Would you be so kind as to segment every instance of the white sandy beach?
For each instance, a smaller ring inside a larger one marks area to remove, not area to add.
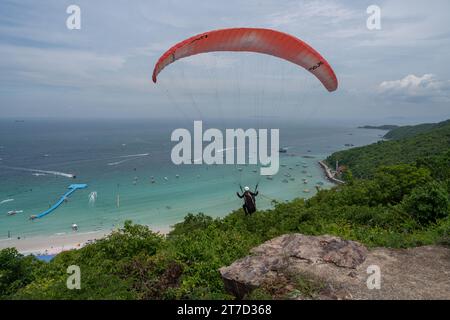
[[[34,237],[17,239],[13,238],[9,239],[0,239],[0,250],[6,248],[15,247],[21,254],[48,255],[55,255],[68,250],[79,249],[81,248],[90,242],[103,238],[110,234],[112,230],[108,231],[97,231],[81,233],[83,232],[74,232],[69,234],[46,236],[48,237]],[[151,228],[154,232],[158,232],[162,234],[166,234],[170,232],[170,227],[161,227],[155,228]]]

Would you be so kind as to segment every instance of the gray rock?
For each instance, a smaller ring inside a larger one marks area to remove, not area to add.
[[[324,285],[314,298],[319,299],[450,299],[450,249],[437,246],[430,246],[407,249],[392,249],[380,248],[369,250],[360,243],[326,235],[322,236],[308,236],[300,234],[289,234],[272,239],[251,250],[251,255],[241,259],[228,266],[220,269],[226,290],[237,298],[241,299],[256,288],[270,284],[285,284],[285,291],[289,292],[296,285],[288,282],[296,275],[308,276],[321,281]],[[381,273],[381,289],[369,289],[367,285],[368,273],[368,267],[374,265],[379,266]],[[309,298],[301,296],[297,298]]]

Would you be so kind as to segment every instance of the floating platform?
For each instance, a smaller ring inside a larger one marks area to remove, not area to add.
[[[55,210],[73,193],[77,190],[81,189],[85,189],[89,186],[86,184],[73,184],[68,187],[69,191],[68,191],[51,207],[47,210],[35,216],[32,216],[31,219],[39,219],[49,214]]]

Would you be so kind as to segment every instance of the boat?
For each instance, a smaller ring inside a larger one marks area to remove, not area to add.
[[[8,216],[12,216],[18,214],[16,213],[21,213],[24,211],[20,210],[11,210],[13,211],[9,211],[7,214]]]
[[[32,173],[32,175],[37,177],[42,176],[46,176],[46,174],[42,173]]]
[[[283,147],[282,147],[280,148],[279,149],[279,153],[287,153],[288,152],[287,148]]]
[[[310,193],[310,190],[308,189],[304,189],[303,192],[306,193]]]

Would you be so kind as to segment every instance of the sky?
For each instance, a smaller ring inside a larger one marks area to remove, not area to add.
[[[330,0],[306,1],[270,0],[148,1],[144,0],[126,1],[53,0],[41,1],[1,0],[0,7],[0,118],[48,117],[69,119],[76,118],[168,118],[172,117],[197,118],[224,118],[245,117],[308,120],[353,121],[370,124],[431,122],[450,118],[450,24],[448,20],[450,2],[446,0],[421,1],[401,0],[344,1]],[[333,68],[339,80],[339,89],[333,93],[326,91],[312,75],[297,66],[270,56],[240,53],[217,53],[205,54],[177,61],[162,72],[156,85],[150,80],[154,64],[169,47],[186,38],[206,31],[231,27],[253,27],[270,28],[289,33],[305,41],[323,55]],[[81,30],[69,30],[65,24],[69,14],[65,11],[72,4],[81,8]],[[369,15],[366,11],[371,4],[381,8],[381,30],[368,30],[366,23]]]

